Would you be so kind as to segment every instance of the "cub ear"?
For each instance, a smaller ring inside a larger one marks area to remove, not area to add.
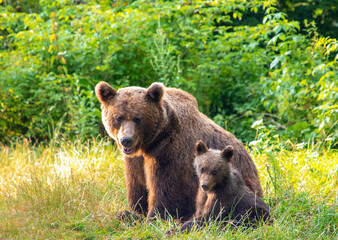
[[[97,97],[101,104],[105,104],[109,101],[113,99],[114,99],[115,95],[116,97],[117,91],[113,88],[107,83],[103,81],[102,81],[96,85],[95,89],[95,93]]]
[[[155,82],[156,83],[151,84],[151,85],[147,90],[147,97],[149,97],[152,101],[156,102],[160,102],[161,101],[165,91],[165,88],[163,84]]]
[[[229,145],[227,146],[222,150],[221,154],[222,158],[226,160],[227,162],[231,162],[233,156],[234,150],[233,146]]]
[[[198,140],[195,145],[195,155],[197,156],[207,152],[208,150],[208,149],[204,142],[200,140]]]

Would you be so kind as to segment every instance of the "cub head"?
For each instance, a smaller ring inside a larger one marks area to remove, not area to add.
[[[137,87],[129,87],[116,90],[107,83],[105,82],[101,82],[96,85],[95,92],[97,97],[101,104],[102,116],[102,121],[108,134],[116,141],[119,148],[124,154],[129,155],[136,154],[145,144],[150,143],[157,135],[158,130],[165,121],[165,111],[162,105],[162,101],[165,91],[165,87],[160,83],[153,83],[148,89]]]
[[[196,142],[195,149],[195,155],[194,166],[196,171],[199,178],[199,183],[202,190],[207,192],[213,190],[218,183],[222,182],[223,179],[229,176],[230,172],[230,164],[232,160],[234,150],[233,146],[229,145],[225,147],[222,151],[218,150],[210,149],[209,150],[203,141],[200,140]]]

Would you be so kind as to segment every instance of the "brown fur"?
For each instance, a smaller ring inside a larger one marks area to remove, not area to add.
[[[226,147],[221,151],[207,148],[203,141],[197,141],[195,148],[196,157],[194,163],[195,169],[198,175],[200,186],[196,200],[196,211],[193,218],[188,221],[182,226],[181,231],[189,230],[195,225],[202,227],[206,220],[220,220],[218,221],[232,220],[237,224],[245,223],[251,225],[256,225],[258,220],[268,220],[270,211],[267,205],[246,186],[238,170],[232,166],[233,159],[233,155],[236,150],[230,145]]]
[[[210,148],[221,149],[228,145],[232,145],[236,149],[234,166],[239,170],[251,190],[262,196],[262,191],[257,171],[253,162],[243,145],[230,133],[224,130],[198,111],[197,101],[193,96],[181,90],[172,88],[165,88],[161,83],[154,83],[147,89],[136,87],[123,88],[116,91],[108,83],[102,82],[97,85],[95,90],[102,107],[102,117],[103,123],[108,133],[116,142],[119,148],[124,155],[128,197],[130,207],[137,212],[145,214],[148,218],[155,216],[156,212],[162,217],[166,218],[166,211],[175,217],[186,219],[190,218],[195,211],[194,201],[197,193],[198,180],[194,173],[193,163],[194,153],[193,146],[198,139],[202,139]]]

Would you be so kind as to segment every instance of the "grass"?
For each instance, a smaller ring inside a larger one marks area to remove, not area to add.
[[[86,143],[65,141],[55,141],[47,145],[33,145],[26,140],[20,140],[9,146],[0,146],[0,239],[163,239],[167,230],[179,227],[173,220],[163,221],[159,219],[148,224],[142,221],[131,224],[114,219],[114,213],[128,208],[124,178],[123,161],[118,151],[107,142],[91,140]],[[313,239],[338,239],[338,201],[337,197],[338,179],[338,152],[318,145],[307,147],[290,143],[269,144],[261,141],[250,151],[258,168],[265,193],[265,200],[271,208],[274,224],[269,226],[262,226],[255,229],[235,229],[212,222],[204,229],[186,234],[174,234],[171,239]]]

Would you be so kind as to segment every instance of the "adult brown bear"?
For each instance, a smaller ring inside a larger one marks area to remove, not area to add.
[[[228,145],[232,145],[236,150],[233,164],[241,174],[246,185],[259,196],[262,196],[262,189],[255,165],[241,142],[230,133],[221,128],[199,111],[196,99],[185,91],[173,88],[166,88],[160,83],[153,83],[148,89],[137,87],[122,88],[117,91],[105,82],[100,82],[95,89],[96,95],[101,103],[103,123],[107,132],[116,142],[124,157],[126,183],[129,205],[132,211],[143,214],[149,219],[158,214],[165,219],[168,213],[174,217],[180,218],[184,221],[189,219],[195,213],[195,202],[198,186],[198,179],[194,171],[193,163],[194,157],[194,145],[197,140],[203,140],[209,148],[222,149]]]

